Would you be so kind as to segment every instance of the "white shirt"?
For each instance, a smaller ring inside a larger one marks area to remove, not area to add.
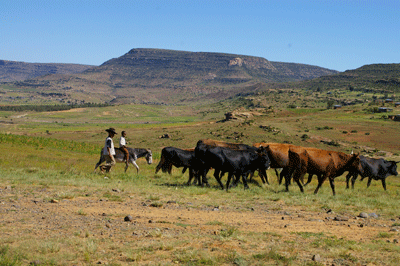
[[[105,141],[105,145],[103,149],[103,155],[109,155],[108,152],[107,146],[108,147],[107,143],[110,141],[110,149],[111,155],[115,155],[116,154],[115,151],[113,141],[111,137],[107,137]]]
[[[121,136],[120,138],[120,142],[119,143],[120,147],[125,146],[126,146],[126,141],[125,137]]]

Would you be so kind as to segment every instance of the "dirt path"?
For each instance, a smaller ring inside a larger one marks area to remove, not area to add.
[[[107,252],[111,241],[118,252],[110,252],[108,256],[102,255],[94,260],[103,263],[128,256],[119,250],[128,242],[137,247],[151,245],[160,245],[159,241],[163,241],[162,245],[174,243],[174,249],[182,248],[187,247],[206,249],[213,251],[217,250],[222,254],[232,250],[245,254],[249,252],[244,246],[252,244],[236,239],[228,241],[215,241],[212,237],[223,235],[230,228],[234,228],[243,235],[252,234],[269,234],[279,236],[275,238],[282,242],[299,241],[299,232],[320,234],[362,243],[369,243],[374,241],[380,232],[389,232],[394,221],[377,218],[343,217],[331,212],[321,213],[311,212],[297,208],[285,207],[285,211],[271,209],[262,205],[249,209],[208,206],[195,206],[189,202],[168,201],[159,204],[132,194],[121,202],[112,201],[90,193],[84,197],[75,197],[70,199],[50,200],[55,191],[45,188],[26,195],[13,188],[1,185],[0,194],[0,231],[5,242],[17,248],[22,239],[35,238],[38,242],[56,238],[92,237],[98,240],[98,250]],[[303,261],[311,260],[313,254],[302,250],[300,245],[297,255]],[[151,255],[141,258],[144,263],[159,257],[161,253],[169,252],[161,249]],[[264,249],[266,244],[260,244],[257,248]],[[320,263],[332,263],[328,259]],[[112,191],[117,195],[120,191]],[[167,261],[166,255],[161,257]],[[310,240],[304,239],[305,243]]]

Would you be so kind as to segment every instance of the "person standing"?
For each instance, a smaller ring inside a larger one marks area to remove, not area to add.
[[[124,160],[126,163],[127,166],[129,162],[129,160],[128,162],[129,156],[129,152],[126,145],[127,144],[126,139],[126,135],[127,135],[125,131],[123,131],[121,132],[120,143],[119,141],[121,151],[125,152],[124,153]]]
[[[115,165],[116,163],[114,156],[116,154],[115,151],[113,140],[113,137],[117,134],[114,128],[109,128],[109,129],[104,130],[108,132],[108,136],[105,141],[105,145],[103,149],[103,154],[105,158],[106,162],[106,163],[102,169],[103,172],[104,170],[105,169],[108,173],[111,168],[111,167]]]

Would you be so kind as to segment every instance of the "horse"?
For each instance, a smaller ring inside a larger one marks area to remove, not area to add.
[[[148,164],[152,164],[152,153],[150,149],[138,148],[131,148],[127,147],[127,149],[129,153],[129,158],[127,163],[124,159],[125,155],[123,151],[119,148],[115,148],[115,153],[114,158],[117,164],[118,163],[124,163],[126,164],[125,169],[125,173],[127,170],[130,162],[132,164],[136,167],[137,171],[138,174],[139,170],[139,166],[135,163],[138,158],[145,157],[146,160]],[[101,149],[101,155],[99,160],[95,167],[94,172],[104,161],[105,163],[105,158]],[[102,173],[105,169],[107,173],[108,172],[109,172],[111,168],[110,166],[104,166],[104,165],[100,167]]]

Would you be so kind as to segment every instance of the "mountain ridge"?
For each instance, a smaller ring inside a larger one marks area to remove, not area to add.
[[[175,104],[193,103],[198,100],[211,101],[218,101],[237,94],[251,86],[258,83],[277,83],[307,80],[322,76],[327,76],[339,73],[340,72],[316,66],[295,63],[273,62],[261,57],[225,53],[193,52],[162,49],[136,48],[130,50],[122,56],[108,60],[99,66],[88,67],[79,73],[65,74],[54,73],[24,80],[6,83],[11,87],[21,91],[31,89],[41,96],[46,95],[61,95],[56,101],[65,102],[77,102],[81,101],[99,103],[142,103]],[[55,100],[49,97],[48,101]]]
[[[21,81],[34,78],[45,75],[54,74],[73,74],[80,73],[94,66],[88,65],[79,64],[59,63],[29,63],[25,62],[4,60],[0,60],[0,82],[8,82]]]

